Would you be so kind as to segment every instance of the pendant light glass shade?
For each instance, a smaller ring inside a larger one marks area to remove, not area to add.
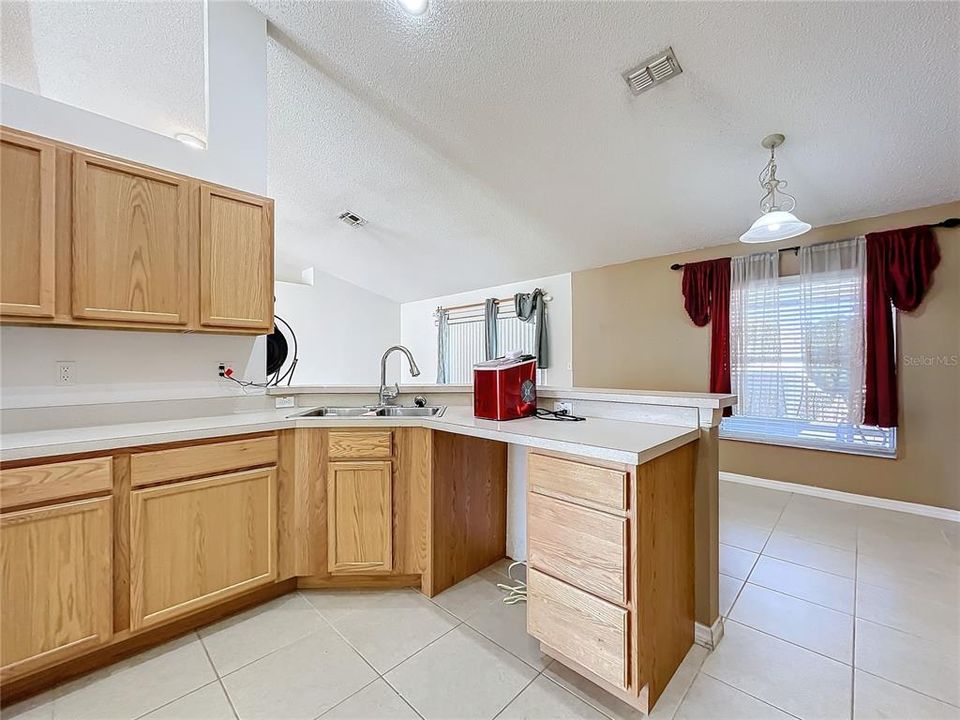
[[[740,235],[740,241],[746,243],[762,243],[786,239],[798,236],[807,232],[811,229],[811,225],[800,220],[790,212],[776,210],[766,213],[756,220],[746,233]]]

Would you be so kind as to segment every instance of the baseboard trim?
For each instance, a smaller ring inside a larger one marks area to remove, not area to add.
[[[940,507],[876,497],[795,483],[774,480],[735,473],[720,471],[719,479],[733,482],[845,502],[867,506],[903,512],[960,523],[960,511]]]
[[[711,627],[700,623],[695,623],[695,643],[711,650],[715,649],[722,638],[724,633],[723,619],[719,617]]]

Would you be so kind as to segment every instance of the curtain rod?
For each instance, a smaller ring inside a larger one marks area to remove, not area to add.
[[[437,310],[455,311],[459,310],[475,308],[482,308],[486,305],[484,300],[479,302],[471,303],[454,306],[438,306]],[[497,299],[498,303],[512,303],[515,297],[511,296],[510,297]],[[551,302],[553,297],[544,291],[542,298],[543,297],[544,302]]]
[[[950,218],[935,224],[930,224],[929,227],[937,227],[952,228],[960,225],[960,218]],[[777,250],[778,253],[789,252],[793,252],[796,254],[802,246],[797,246],[781,248]],[[670,266],[670,270],[681,270],[687,263],[675,263]],[[818,243],[810,246],[828,243]]]

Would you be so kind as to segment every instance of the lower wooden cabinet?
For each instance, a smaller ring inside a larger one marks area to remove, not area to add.
[[[327,488],[328,568],[329,573],[369,573],[390,572],[393,566],[392,462],[379,461],[332,462],[328,464],[328,484]]]
[[[35,509],[9,513],[0,517],[0,564],[2,571],[0,598],[0,666],[0,678],[6,680],[85,652],[110,640],[112,633],[112,499],[103,498],[71,502]]]
[[[274,581],[277,575],[276,470],[271,467],[132,491],[130,495],[131,546],[130,551],[131,574],[130,580],[131,629],[135,631],[161,623]]]

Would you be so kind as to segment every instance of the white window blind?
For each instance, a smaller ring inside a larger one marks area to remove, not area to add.
[[[845,352],[839,338],[863,318],[856,276],[851,273],[827,273],[802,303],[800,276],[780,278],[777,303],[765,302],[760,289],[754,299],[748,291],[745,302],[755,302],[751,311],[776,314],[768,320],[779,327],[780,355],[778,359],[767,358],[762,352],[745,352],[740,361],[745,368],[744,377],[764,378],[766,369],[777,366],[782,402],[781,417],[756,417],[737,415],[723,419],[720,436],[725,438],[883,456],[894,456],[896,451],[896,430],[849,424],[847,420],[850,376],[836,370],[836,363],[818,362],[820,348],[829,348],[829,352]],[[814,332],[805,349],[801,327],[802,319]],[[804,400],[814,393],[817,397],[815,416],[810,418],[810,403]]]
[[[458,317],[452,314],[449,321],[449,376],[447,380],[448,384],[473,384],[473,364],[484,360],[484,330],[483,315],[471,314]],[[526,354],[533,354],[536,340],[536,323],[520,321],[512,308],[501,307],[498,315],[497,326],[499,354],[503,355],[512,350],[519,350]]]

